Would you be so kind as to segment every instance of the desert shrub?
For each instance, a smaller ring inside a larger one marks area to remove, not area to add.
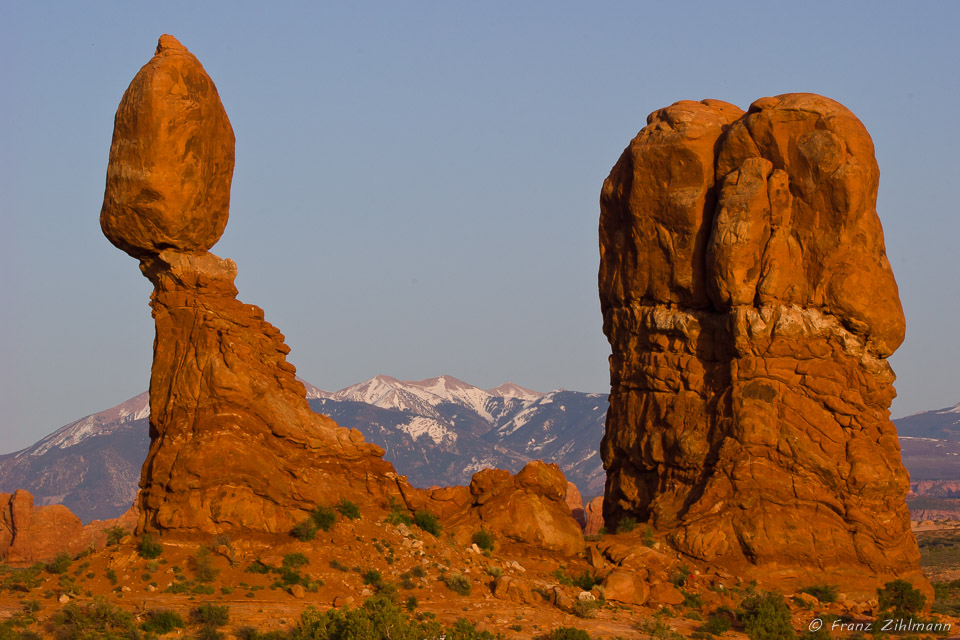
[[[891,614],[889,617],[898,618],[909,618],[921,611],[926,601],[926,596],[905,580],[898,579],[887,583],[882,589],[878,589],[878,599],[880,609]]]
[[[285,631],[278,631],[262,632],[251,626],[244,626],[235,629],[233,633],[238,640],[287,640],[289,636]]]
[[[291,553],[283,556],[282,561],[282,566],[285,567],[296,568],[309,565],[309,559],[305,554],[299,553]]]
[[[390,598],[378,595],[366,600],[362,607],[354,609],[332,609],[322,612],[313,607],[309,607],[303,612],[297,625],[289,634],[290,640],[335,640],[351,638],[370,640],[416,640],[440,637],[443,633],[442,625],[432,620],[419,620],[411,618],[398,607]],[[454,640],[448,635],[448,640]]]
[[[201,547],[189,560],[197,581],[201,583],[208,583],[214,581],[219,573],[219,571],[213,567],[213,562],[210,550],[206,547]]]
[[[618,534],[623,533],[628,533],[633,531],[637,527],[637,522],[635,518],[631,516],[625,516],[618,522],[616,531]]]
[[[593,640],[589,633],[579,628],[565,627],[557,627],[549,633],[538,637],[538,640]]]
[[[138,545],[138,552],[141,557],[149,560],[158,558],[162,553],[162,546],[159,542],[155,541],[150,534],[144,534]]]
[[[374,569],[368,569],[362,576],[364,584],[368,585],[377,586],[383,582],[382,574],[378,571]]]
[[[225,640],[226,636],[218,630],[216,626],[210,624],[202,626],[196,636],[196,640]]]
[[[335,510],[328,507],[318,506],[311,511],[310,519],[317,529],[325,531],[330,531],[336,522],[337,514]]]
[[[596,600],[577,600],[574,604],[572,613],[578,617],[583,618],[592,618],[596,615],[596,611],[600,605]]]
[[[66,573],[72,562],[72,558],[67,552],[60,552],[55,556],[54,560],[47,564],[46,564],[45,568],[49,573],[58,575]]]
[[[802,588],[800,592],[808,594],[817,598],[820,603],[832,603],[837,601],[838,595],[838,590],[837,586],[825,584],[816,584]]]
[[[470,594],[472,585],[469,579],[461,574],[457,573],[453,573],[448,575],[443,579],[448,588],[460,595],[465,596]]]
[[[130,533],[126,528],[119,526],[115,526],[106,530],[106,542],[108,546],[118,545],[120,541]]]
[[[651,618],[647,618],[640,621],[636,626],[653,640],[682,640],[682,636],[663,621],[662,613],[657,613]]]
[[[708,617],[705,623],[700,627],[699,631],[712,635],[720,635],[731,629],[734,616],[733,612],[725,608],[721,608],[712,612]]]
[[[161,634],[169,633],[178,628],[182,628],[186,626],[185,622],[179,614],[172,610],[160,609],[146,612],[146,621],[141,624],[141,628],[145,631]]]
[[[418,604],[418,599],[414,596],[409,596],[406,600],[404,605],[405,609],[409,612],[413,612],[417,608]]]
[[[404,506],[396,503],[392,497],[390,500],[390,511],[385,521],[395,526],[402,524],[409,526],[412,522],[412,521],[409,511]]]
[[[453,626],[449,628],[443,637],[447,640],[495,640],[503,636],[495,636],[489,632],[478,630],[473,623],[461,618],[456,621]]]
[[[112,585],[117,585],[118,581],[117,575],[113,569],[108,569],[105,571],[105,575]]]
[[[769,592],[750,597],[743,602],[743,612],[741,616],[745,631],[751,640],[788,640],[795,637],[790,610],[780,592]]]
[[[647,547],[654,547],[655,541],[653,534],[652,526],[647,525],[643,536],[642,543]]]
[[[440,536],[441,527],[437,516],[425,510],[416,511],[413,521],[414,524],[423,530],[435,536]]]
[[[423,567],[418,565],[411,569],[411,574],[416,577],[421,578],[425,577],[427,575],[426,571]]]
[[[140,637],[134,625],[131,614],[113,606],[102,597],[96,597],[92,603],[82,607],[72,602],[66,605],[54,614],[47,626],[57,640],[85,640],[89,638],[114,638],[118,637],[133,638]]]
[[[337,504],[335,508],[342,516],[351,520],[358,520],[361,516],[360,509],[356,504],[351,501],[342,498],[341,501]]]
[[[291,530],[291,535],[302,542],[306,542],[315,539],[318,528],[312,517],[311,517],[295,525]]]
[[[229,606],[209,603],[204,603],[191,610],[190,615],[191,622],[216,627],[226,625],[229,621]]]
[[[494,549],[495,541],[495,537],[493,533],[485,529],[481,529],[473,534],[472,541],[475,544],[482,550],[487,551],[491,551]]]
[[[700,609],[703,605],[702,597],[698,594],[685,591],[686,590],[681,590],[681,594],[685,597],[681,605],[681,606],[693,609]]]
[[[497,578],[503,575],[503,570],[501,567],[493,565],[488,565],[484,571],[493,578]]]
[[[602,579],[595,574],[588,571],[589,570],[584,570],[581,574],[573,579],[573,584],[584,591],[589,591],[602,582]]]
[[[350,568],[340,562],[336,558],[329,561],[329,566],[334,569],[344,572],[349,572]]]
[[[259,559],[251,563],[244,571],[248,573],[259,574],[267,574],[271,572],[272,568],[264,563]]]

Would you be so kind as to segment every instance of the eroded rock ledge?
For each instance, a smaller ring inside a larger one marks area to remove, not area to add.
[[[601,452],[608,475],[603,506],[608,527],[629,515],[667,532],[678,550],[691,557],[775,583],[833,583],[866,590],[895,575],[924,584],[905,499],[909,483],[889,413],[895,377],[886,360],[904,340],[904,318],[875,208],[879,174],[871,139],[857,118],[839,103],[813,94],[789,94],[755,101],[746,112],[716,100],[682,101],[653,113],[611,171],[601,193],[599,285],[605,332],[612,346],[610,410]]]

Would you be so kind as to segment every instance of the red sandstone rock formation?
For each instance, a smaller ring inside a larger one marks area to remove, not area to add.
[[[584,510],[585,516],[584,535],[594,535],[599,533],[600,529],[604,527],[603,512],[603,497],[599,496],[592,499],[586,506]]]
[[[746,113],[721,101],[680,102],[650,114],[648,123],[626,149],[602,187],[599,284],[605,331],[612,346],[610,410],[601,452],[608,473],[603,513],[610,528],[628,513],[667,533],[679,552],[787,587],[792,582],[826,582],[866,591],[895,575],[923,583],[906,505],[907,479],[889,412],[894,374],[885,360],[904,339],[904,319],[875,207],[879,175],[869,134],[852,113],[834,101],[808,93],[758,99]]]
[[[580,526],[581,529],[584,529],[586,525],[586,519],[582,497],[576,485],[568,480],[565,501],[571,512],[574,518]]]
[[[563,500],[566,481],[558,469],[532,463],[515,477],[499,471],[479,472],[470,486],[429,492],[414,489],[382,458],[383,450],[364,441],[362,435],[310,410],[280,332],[264,320],[263,310],[236,300],[236,265],[209,252],[226,227],[234,157],[234,134],[213,83],[196,58],[171,36],[163,35],[152,60],[140,70],[123,97],[116,117],[101,218],[103,232],[113,244],[139,260],[142,273],[155,285],[151,300],[156,329],[150,391],[150,449],[142,470],[138,529],[190,535],[228,531],[286,533],[315,506],[349,498],[364,507],[384,505],[392,498],[458,518],[460,524],[481,524],[513,540],[576,551],[583,539]]]
[[[32,494],[23,490],[17,490],[12,494],[0,493],[0,555],[6,563],[29,563],[52,558],[59,552],[77,553],[85,547],[81,520],[63,505],[34,506]]]

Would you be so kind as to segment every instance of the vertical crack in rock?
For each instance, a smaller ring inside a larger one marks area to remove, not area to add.
[[[812,94],[790,94],[754,101],[747,113],[721,101],[682,101],[652,113],[605,180],[601,196],[599,289],[605,331],[612,348],[610,409],[601,450],[607,474],[603,516],[610,527],[629,514],[670,533],[672,543],[687,556],[780,584],[826,582],[868,592],[893,575],[908,578],[927,590],[905,500],[909,484],[889,412],[895,376],[886,360],[904,340],[904,318],[875,208],[879,175],[871,139],[858,118],[837,102]]]

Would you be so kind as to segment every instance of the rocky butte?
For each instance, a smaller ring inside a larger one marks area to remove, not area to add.
[[[584,547],[580,531],[564,501],[566,482],[557,466],[534,462],[515,476],[494,469],[478,473],[471,486],[425,491],[413,488],[383,457],[383,450],[365,441],[359,431],[340,427],[332,419],[311,412],[280,332],[264,319],[263,310],[236,300],[236,263],[209,253],[227,224],[234,155],[234,133],[214,84],[197,59],[171,35],[163,35],[151,60],[140,70],[125,93],[117,111],[100,222],[107,239],[140,262],[141,271],[155,287],[150,301],[156,330],[150,388],[150,449],[140,479],[138,530],[190,537],[210,533],[286,534],[316,506],[348,498],[364,508],[392,503],[431,510],[449,520],[449,530],[466,539],[482,525],[506,538],[575,554]],[[518,518],[507,507],[520,509]]]
[[[649,523],[686,556],[783,589],[802,584],[838,584],[842,591],[868,593],[894,576],[906,578],[927,590],[905,500],[909,484],[889,412],[895,377],[887,360],[904,339],[904,317],[875,207],[879,174],[871,138],[859,120],[840,103],[814,94],[788,94],[756,100],[746,112],[721,100],[682,101],[654,112],[611,170],[601,193],[599,290],[605,331],[612,348],[610,409],[601,453],[608,473],[603,514],[609,527],[628,515]]]

